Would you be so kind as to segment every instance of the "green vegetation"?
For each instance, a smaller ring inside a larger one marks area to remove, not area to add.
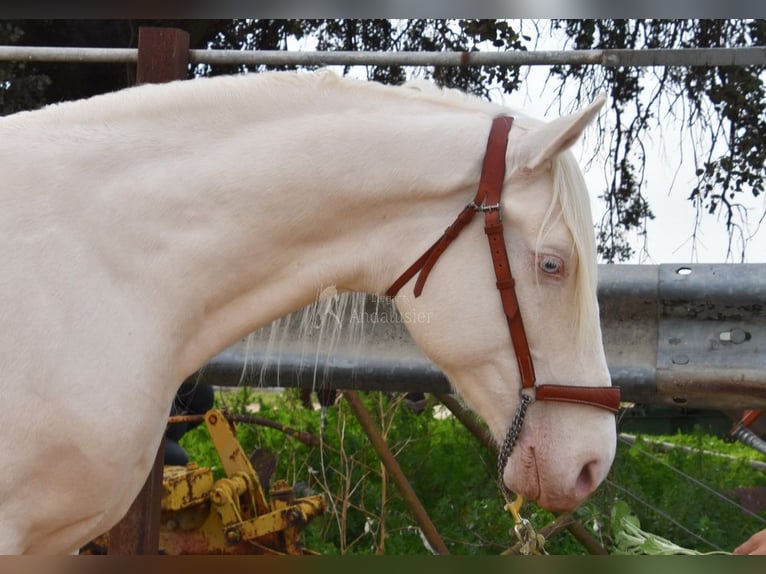
[[[736,501],[736,488],[766,486],[766,473],[748,466],[747,459],[763,460],[763,456],[747,447],[729,444],[696,430],[692,434],[637,439],[633,446],[619,442],[617,458],[607,483],[574,515],[610,553],[639,552],[668,549],[670,543],[696,552],[729,551],[765,525],[763,511],[760,519],[747,516],[741,509],[701,487],[699,482]],[[296,392],[266,393],[243,389],[219,394],[217,406],[243,414],[249,405],[257,405],[258,415],[312,434],[323,441],[323,448],[309,447],[271,428],[238,424],[238,436],[247,453],[260,446],[278,455],[278,466],[275,476],[295,485],[297,496],[324,492],[328,501],[328,512],[311,523],[303,535],[307,547],[325,554],[373,554],[406,555],[429,553],[416,524],[352,414],[343,399],[324,411],[303,408]],[[495,460],[456,419],[433,416],[440,408],[430,396],[425,412],[416,415],[399,396],[371,393],[362,397],[452,554],[500,554],[514,543],[511,518],[503,511],[495,474]],[[198,464],[221,467],[203,425],[184,436],[182,444]],[[565,530],[550,538],[546,548],[552,554],[587,554],[585,548]],[[539,530],[556,517],[530,503],[523,512]],[[693,447],[691,451],[675,449],[665,453],[654,450],[651,442],[660,440]],[[733,455],[734,459],[704,454],[703,449]],[[698,484],[673,470],[671,466],[692,477]],[[638,536],[653,540],[642,546]]]

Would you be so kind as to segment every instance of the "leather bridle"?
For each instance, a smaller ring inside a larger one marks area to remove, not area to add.
[[[414,289],[415,298],[420,295],[430,272],[438,259],[467,224],[471,222],[476,212],[482,212],[498,289],[517,361],[521,380],[521,401],[500,452],[498,466],[501,484],[503,470],[518,438],[528,405],[535,401],[554,401],[583,404],[617,413],[619,406],[621,390],[617,387],[589,387],[570,385],[536,385],[534,367],[519,307],[505,243],[501,213],[501,197],[505,173],[508,137],[514,118],[500,115],[493,120],[485,153],[479,186],[475,197],[460,213],[439,239],[392,284],[385,295],[394,297],[405,284],[418,274]]]

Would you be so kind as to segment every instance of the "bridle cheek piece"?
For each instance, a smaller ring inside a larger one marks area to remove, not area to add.
[[[497,284],[521,378],[520,402],[500,451],[498,462],[498,471],[503,491],[507,495],[507,490],[502,480],[502,473],[519,437],[528,405],[536,401],[555,401],[587,405],[617,413],[620,401],[620,389],[616,387],[587,387],[571,385],[536,385],[534,367],[520,311],[506,247],[500,206],[506,165],[505,155],[513,117],[499,116],[493,120],[484,157],[480,181],[476,195],[466,206],[438,240],[397,279],[385,294],[394,297],[405,284],[418,274],[414,289],[415,298],[421,294],[426,280],[437,260],[467,224],[471,222],[477,212],[484,213],[485,227]]]

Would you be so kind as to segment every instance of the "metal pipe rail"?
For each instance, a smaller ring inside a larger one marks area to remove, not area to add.
[[[626,49],[596,50],[461,52],[370,51],[343,51],[211,50],[189,50],[189,60],[192,64],[301,66],[356,65],[403,66],[486,66],[597,65],[608,67],[630,66],[641,67],[666,66],[766,66],[766,47],[743,47],[739,48],[702,48],[630,50]],[[0,62],[62,62],[85,63],[122,63],[135,64],[138,60],[138,49],[125,48],[33,47],[8,45],[0,47]]]
[[[600,265],[599,296],[604,343],[613,383],[623,388],[623,399],[635,403],[720,409],[766,408],[766,264],[710,265]],[[290,330],[277,355],[267,353],[268,330],[257,331],[248,350],[243,342],[227,349],[194,376],[215,385],[230,386],[325,388],[449,393],[451,388],[444,374],[417,349],[401,321],[375,322],[375,314],[367,317],[373,332],[366,345],[340,341],[329,354],[313,341],[300,338],[296,330]]]

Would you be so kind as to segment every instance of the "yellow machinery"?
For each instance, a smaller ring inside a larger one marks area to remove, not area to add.
[[[213,409],[205,414],[204,420],[227,477],[215,481],[212,469],[191,464],[185,466],[166,466],[164,470],[159,550],[165,554],[257,554],[288,555],[314,554],[301,546],[301,531],[312,518],[324,512],[325,502],[322,494],[296,499],[292,488],[284,481],[274,481],[267,498],[256,471],[237,440],[232,426],[221,411]]]

